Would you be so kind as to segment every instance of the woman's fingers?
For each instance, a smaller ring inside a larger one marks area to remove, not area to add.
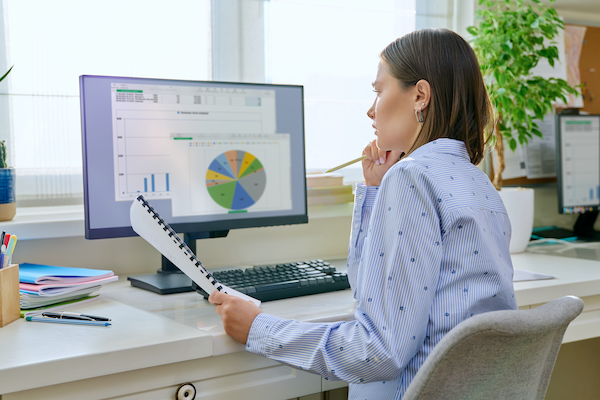
[[[376,144],[376,140],[372,140],[365,148],[363,154],[367,156],[367,159],[374,163],[378,165],[385,163],[386,159],[385,154],[386,152],[379,149]]]
[[[221,305],[224,301],[226,297],[228,295],[219,291],[215,291],[209,296],[208,301],[213,305]]]

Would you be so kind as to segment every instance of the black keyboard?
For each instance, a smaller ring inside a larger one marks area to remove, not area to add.
[[[309,261],[285,263],[285,264],[255,266],[244,270],[236,269],[215,272],[211,274],[218,282],[261,301],[268,301],[314,294],[346,289],[350,287],[346,273],[337,271],[335,267],[322,260],[313,260]],[[193,282],[192,285],[195,290],[208,299],[208,294]]]

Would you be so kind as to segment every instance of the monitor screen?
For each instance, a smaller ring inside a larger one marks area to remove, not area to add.
[[[563,214],[580,214],[597,211],[600,205],[600,115],[557,115],[557,172],[559,212]]]
[[[221,231],[238,228],[308,223],[305,180],[303,86],[254,84],[99,76],[80,76],[84,186],[85,235],[88,239],[111,238],[137,235],[130,226],[129,211],[132,201],[141,194],[177,233]]]

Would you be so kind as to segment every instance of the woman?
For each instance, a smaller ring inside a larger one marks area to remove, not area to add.
[[[213,293],[209,299],[221,316],[227,333],[246,345],[248,351],[333,379],[341,379],[350,382],[350,399],[400,399],[423,362],[443,336],[460,322],[476,314],[495,310],[517,309],[512,282],[512,266],[509,253],[510,223],[500,198],[487,177],[476,166],[482,159],[485,145],[484,134],[492,119],[490,105],[475,55],[470,47],[459,35],[447,30],[420,30],[398,39],[384,49],[373,86],[377,97],[367,114],[373,121],[376,138],[364,151],[363,169],[365,184],[357,187],[348,258],[348,275],[357,304],[356,321],[323,324],[303,323],[265,314],[252,304],[222,293]]]

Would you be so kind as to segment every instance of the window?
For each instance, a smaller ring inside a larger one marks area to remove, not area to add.
[[[371,84],[374,80],[381,50],[393,40],[415,29],[415,0],[373,0],[369,1],[349,0],[322,1],[318,0],[274,0],[267,3],[265,11],[265,54],[266,80],[275,83],[302,84],[305,88],[306,161],[308,170],[327,169],[359,156],[367,143],[374,139],[372,123],[366,114],[374,99]]]
[[[10,151],[10,165],[17,168],[17,199],[19,206],[81,203],[82,191],[81,131],[79,101],[79,76],[83,74],[206,80],[211,79],[210,34],[210,0],[193,1],[175,0],[169,2],[142,0],[87,2],[76,0],[3,0],[6,67],[15,66],[1,92],[0,118],[11,121],[9,132],[0,131],[0,139],[7,139]]]

